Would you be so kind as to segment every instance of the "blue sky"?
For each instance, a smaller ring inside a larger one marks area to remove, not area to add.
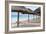
[[[25,7],[30,9],[34,11],[34,10],[38,8],[38,6],[25,6]]]

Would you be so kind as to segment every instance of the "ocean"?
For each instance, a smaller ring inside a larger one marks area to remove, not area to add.
[[[11,12],[11,19],[12,23],[15,23],[17,21],[18,13],[16,12]],[[19,13],[19,21],[28,20],[28,14],[25,14]],[[35,15],[34,16],[31,14],[29,14],[29,19],[33,20],[31,19],[36,18],[40,17]]]

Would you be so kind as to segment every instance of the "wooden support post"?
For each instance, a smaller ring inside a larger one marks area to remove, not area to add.
[[[18,14],[17,23],[17,27],[19,27],[19,11]]]
[[[28,15],[28,24],[29,22],[29,13]]]

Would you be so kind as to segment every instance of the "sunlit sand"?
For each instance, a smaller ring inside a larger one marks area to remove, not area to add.
[[[40,25],[40,18],[37,18],[37,20],[35,19],[31,20],[30,18],[28,22],[28,20],[23,20],[19,21],[19,27],[39,27]],[[17,27],[17,20],[15,24],[14,22],[12,25],[14,28]]]

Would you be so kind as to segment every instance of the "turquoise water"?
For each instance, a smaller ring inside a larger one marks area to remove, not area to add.
[[[13,23],[17,21],[18,13],[16,12],[11,12],[11,19]],[[28,18],[28,14],[23,14],[19,13],[19,18],[20,22],[22,20],[27,20]],[[30,14],[29,15],[29,19],[32,19],[37,17]]]

